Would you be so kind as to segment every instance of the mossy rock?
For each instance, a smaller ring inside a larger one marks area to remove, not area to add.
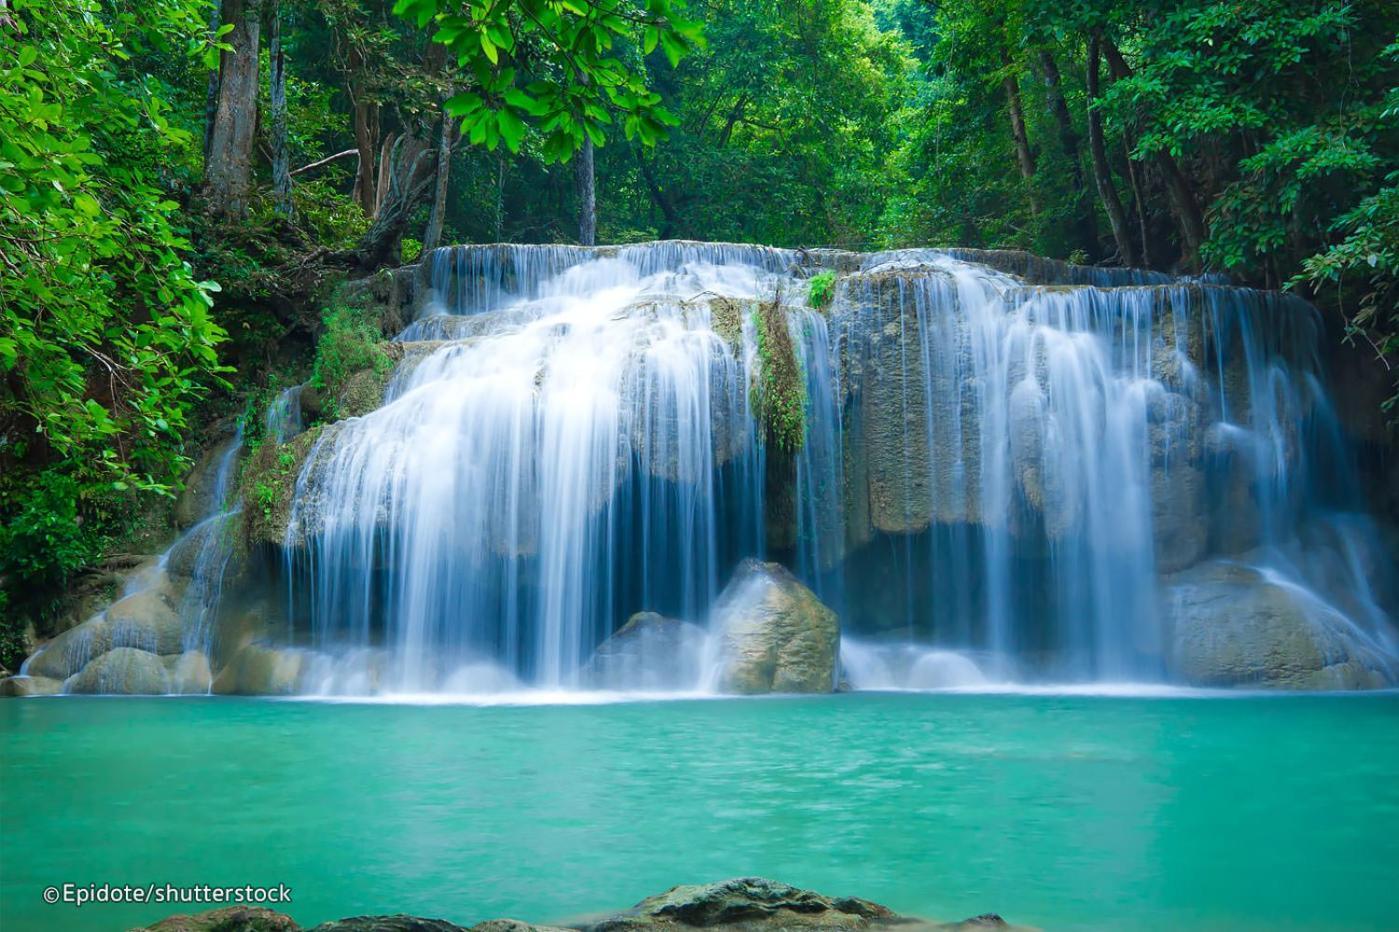
[[[765,301],[758,304],[752,313],[758,348],[758,367],[751,393],[753,410],[761,426],[765,441],[788,453],[798,452],[805,443],[806,380],[787,324],[787,308],[776,301]]]
[[[240,481],[240,490],[244,505],[244,536],[248,545],[268,544],[280,547],[284,543],[291,514],[296,482],[301,470],[323,432],[323,426],[317,425],[298,435],[284,444],[266,443],[245,463]]]
[[[57,679],[35,676],[20,676],[16,675],[0,679],[0,697],[26,697],[55,695],[62,692],[63,682]]]
[[[735,298],[719,296],[709,300],[710,314],[710,328],[735,350],[742,346],[742,335],[743,315],[750,302],[740,300]]]

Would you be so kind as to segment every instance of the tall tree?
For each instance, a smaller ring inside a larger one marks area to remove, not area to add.
[[[576,158],[575,171],[575,180],[579,233],[579,244],[586,246],[596,245],[597,216],[596,199],[596,185],[593,144],[591,138],[585,138]]]
[[[205,167],[205,194],[209,207],[214,213],[239,218],[246,210],[251,189],[257,110],[259,70],[259,46],[263,0],[227,0],[223,5],[225,23],[234,25],[226,38],[230,49],[222,53],[218,99]]]
[[[287,118],[286,81],[285,59],[282,38],[282,17],[281,0],[271,0],[269,47],[269,105],[271,129],[271,152],[272,174],[275,208],[281,216],[290,217],[292,213],[292,200]]]
[[[1089,36],[1086,87],[1087,91],[1089,143],[1095,183],[1105,211],[1108,216],[1120,259],[1124,265],[1134,266],[1139,264],[1139,258],[1133,246],[1126,215],[1112,179],[1104,138],[1101,112],[1099,108],[1101,67],[1101,33],[1096,28]]]

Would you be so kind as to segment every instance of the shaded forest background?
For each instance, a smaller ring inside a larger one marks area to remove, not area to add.
[[[1382,0],[1156,0],[1145,2],[1008,0],[377,0],[0,0],[0,615],[39,619],[71,580],[154,525],[212,424],[258,409],[272,390],[303,378],[338,341],[322,339],[339,318],[325,308],[334,282],[414,260],[436,244],[479,242],[614,242],[684,238],[865,249],[919,245],[1018,248],[1074,262],[1205,272],[1308,295],[1386,372],[1399,357],[1395,285],[1399,263],[1399,4]]]

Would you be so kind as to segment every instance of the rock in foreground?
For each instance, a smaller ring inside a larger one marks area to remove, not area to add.
[[[466,928],[445,920],[398,915],[352,917],[319,924],[308,932],[567,932],[628,932],[632,930],[658,930],[709,929],[727,932],[784,932],[788,930],[821,930],[825,932],[868,930],[887,926],[945,931],[1013,928],[997,915],[986,914],[955,923],[937,924],[902,916],[877,903],[851,897],[835,898],[762,878],[740,878],[707,884],[679,886],[645,899],[629,910],[597,920],[562,927],[536,925],[513,919],[488,920]],[[290,916],[259,908],[227,908],[193,915],[176,915],[138,932],[302,932]]]
[[[715,606],[715,626],[720,638],[720,688],[726,692],[742,694],[833,692],[840,634],[838,616],[780,564],[744,559]]]

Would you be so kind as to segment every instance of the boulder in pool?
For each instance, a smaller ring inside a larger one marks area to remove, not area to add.
[[[719,638],[719,686],[725,692],[741,694],[791,693],[829,693],[835,689],[840,633],[837,615],[781,565],[746,559],[740,565],[714,607],[714,626]]]
[[[65,682],[66,692],[80,694],[161,695],[169,693],[169,678],[161,658],[154,653],[130,647],[116,647],[86,665],[83,670]]]
[[[632,616],[625,625],[599,646],[580,673],[580,679],[585,686],[596,689],[627,690],[680,690],[697,688],[700,682],[702,661],[707,638],[704,629],[694,624],[662,616],[654,612],[641,612]]]
[[[1393,684],[1393,674],[1381,651],[1366,642],[1365,635],[1337,612],[1299,587],[1289,585],[1249,565],[1228,561],[1217,561],[1196,566],[1167,578],[1160,593],[1159,610],[1167,637],[1172,671],[1184,681],[1203,686],[1246,686],[1287,689],[1352,689],[1379,688]]]

